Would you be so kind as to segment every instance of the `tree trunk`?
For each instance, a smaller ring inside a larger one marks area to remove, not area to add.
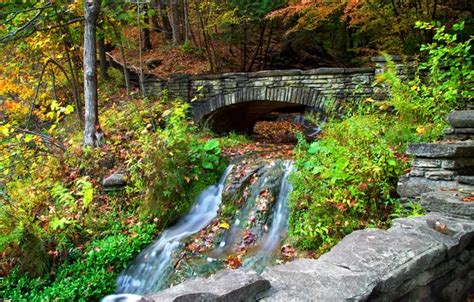
[[[103,81],[107,81],[108,77],[107,73],[108,63],[106,58],[105,47],[105,40],[103,34],[99,37],[98,42],[98,48],[99,58],[100,68],[101,78]]]
[[[183,41],[183,37],[181,27],[181,10],[182,6],[180,5],[181,0],[170,0],[169,3],[169,15],[170,23],[172,31],[173,42],[176,46],[177,45],[181,44]]]
[[[73,60],[70,53],[72,45],[72,38],[71,33],[68,26],[64,21],[63,15],[57,12],[55,7],[55,12],[60,26],[63,32],[64,36],[62,40],[68,66],[69,70],[71,74],[71,85],[74,101],[75,108],[79,123],[82,124],[83,120],[81,104],[80,99],[80,93],[79,82],[73,64]],[[65,73],[66,77],[68,75]]]
[[[97,78],[96,55],[96,28],[97,20],[100,10],[100,0],[86,0],[84,4],[84,13],[85,23],[84,36],[84,87],[85,113],[84,146],[100,146],[103,135],[102,135],[98,119],[97,92]]]
[[[152,46],[150,32],[150,19],[148,16],[148,6],[145,6],[144,28],[143,31],[144,43],[143,48],[144,50],[148,50],[152,49]]]
[[[164,34],[166,39],[171,40],[172,38],[172,31],[169,18],[166,12],[167,10],[166,0],[158,0],[158,4],[159,14],[161,18],[161,21]]]
[[[119,49],[121,60],[122,67],[124,78],[126,89],[127,95],[129,98],[131,90],[130,75],[128,71],[126,59],[123,45],[121,37],[118,32],[116,28],[110,21],[109,23],[110,25],[113,30],[113,33],[115,37],[119,44]]]

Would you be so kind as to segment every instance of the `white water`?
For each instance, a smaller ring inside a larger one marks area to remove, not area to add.
[[[230,165],[226,170],[218,184],[210,186],[201,193],[189,213],[176,224],[165,231],[158,240],[153,243],[140,254],[132,265],[123,272],[119,277],[117,281],[117,288],[116,293],[146,294],[156,292],[162,287],[167,275],[167,272],[172,269],[171,265],[173,253],[180,245],[182,240],[198,232],[208,225],[216,216],[221,201],[225,180],[232,169],[234,165]]]
[[[289,161],[285,161],[284,166],[284,172],[280,187],[278,198],[273,210],[273,220],[269,231],[262,249],[245,264],[247,268],[251,267],[257,271],[260,272],[264,270],[266,263],[273,252],[282,239],[286,232],[288,215],[289,210],[287,206],[287,199],[292,187],[288,180],[289,175],[293,168],[293,162]]]
[[[288,216],[288,212],[287,201],[288,195],[291,190],[291,185],[288,180],[289,175],[293,168],[293,163],[290,161],[285,161],[284,166],[284,173],[280,188],[279,195],[276,203],[274,207],[274,211],[272,224],[266,241],[264,246],[262,252],[267,253],[271,253],[275,248],[277,244],[281,241],[282,237],[282,231],[286,228]]]

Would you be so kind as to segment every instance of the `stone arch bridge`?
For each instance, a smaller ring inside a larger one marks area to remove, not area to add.
[[[195,121],[206,125],[217,132],[224,132],[229,130],[242,131],[247,131],[252,129],[255,122],[272,112],[303,112],[307,110],[316,110],[325,106],[329,100],[360,99],[373,96],[375,91],[372,85],[376,74],[382,72],[385,67],[385,59],[378,57],[373,59],[376,68],[322,68],[311,70],[287,70],[265,71],[246,73],[229,73],[213,75],[174,75],[168,81],[158,80],[148,81],[146,86],[149,93],[158,93],[167,87],[170,97],[178,97],[187,101],[192,101],[192,110]]]

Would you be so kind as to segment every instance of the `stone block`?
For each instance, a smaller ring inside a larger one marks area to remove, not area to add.
[[[147,300],[163,302],[172,301],[188,302],[199,301],[236,301],[255,301],[256,296],[270,288],[270,283],[253,271],[235,270],[225,270],[207,279],[202,278],[186,281],[176,286],[170,288],[148,297]]]
[[[269,280],[272,285],[272,289],[266,293],[266,297],[261,301],[338,301],[349,300],[353,301],[366,300],[376,284],[376,277],[370,272],[356,271],[346,267],[334,265],[320,260],[301,259],[289,263],[268,268],[262,275],[265,279]]]
[[[458,278],[454,280],[451,283],[441,291],[441,297],[443,301],[449,301],[456,302],[461,301],[466,299],[466,294],[468,289],[470,285],[468,280]]]
[[[432,158],[463,158],[461,157],[470,158],[474,158],[474,144],[465,143],[449,144],[424,144],[410,144],[407,150],[407,155],[412,155],[417,157]]]
[[[474,135],[474,128],[449,128],[445,130],[444,133],[448,135]]]
[[[438,159],[432,159],[420,158],[416,158],[412,161],[412,165],[413,167],[430,168],[440,168],[442,163],[442,160]]]
[[[462,184],[466,184],[474,186],[474,176],[458,176],[457,179],[458,182]]]
[[[413,177],[424,177],[426,170],[427,169],[420,168],[422,169],[418,168],[412,168],[410,172],[409,171],[408,176]]]
[[[439,170],[437,171],[430,171],[425,173],[425,177],[428,179],[435,180],[447,180],[445,181],[453,180],[456,175],[456,173],[452,171],[443,170]]]
[[[465,197],[469,195],[458,192],[442,191],[433,191],[421,195],[420,202],[423,208],[424,208],[428,211],[435,212],[440,212],[447,213],[455,215],[468,217],[474,220],[474,202],[465,202],[461,200]]]
[[[447,119],[448,123],[454,128],[474,128],[474,110],[465,110],[461,111],[455,111],[448,114]]]
[[[449,159],[441,160],[441,167],[444,169],[455,170],[459,169],[474,168],[474,158],[460,158],[458,159]]]
[[[464,251],[460,254],[458,260],[459,258],[459,261],[463,263],[467,263],[470,259],[470,252],[466,250]]]
[[[408,301],[429,302],[433,301],[431,294],[432,294],[431,287],[429,286],[421,286],[423,287],[418,287],[414,289],[410,292],[408,293],[404,296],[400,298],[400,301]]]
[[[436,180],[429,179],[421,177],[411,177],[406,175],[401,177],[400,178],[397,187],[397,191],[400,196],[406,198],[410,198],[414,199],[418,198],[421,194],[433,191],[442,190],[461,190],[467,192],[472,192],[473,190],[472,186],[460,184],[454,181]]]
[[[441,243],[445,246],[448,258],[453,258],[460,254],[472,241],[474,234],[474,220],[467,218],[455,217],[448,214],[443,214],[436,212],[431,212],[423,216],[417,217],[396,219],[393,221],[391,230],[396,229],[406,230],[408,232],[414,232],[420,236],[425,236]],[[448,235],[435,230],[431,225],[430,227],[431,222],[438,222],[445,225],[450,230],[452,234]]]
[[[369,272],[376,275],[378,282],[375,291],[386,292],[393,291],[406,281],[412,279],[421,271],[434,267],[444,259],[446,248],[441,242],[435,241],[431,238],[420,233],[412,232],[407,232],[399,229],[387,231],[375,229],[367,229],[369,230],[356,231],[347,236],[327,254],[321,256],[319,260],[328,262],[335,266],[344,267],[351,271],[358,272]]]

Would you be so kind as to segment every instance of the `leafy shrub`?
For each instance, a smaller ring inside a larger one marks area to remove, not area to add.
[[[140,224],[128,228],[116,230],[110,235],[92,242],[81,256],[63,265],[51,276],[46,275],[38,278],[32,278],[15,270],[5,278],[0,280],[0,296],[5,299],[10,299],[14,301],[86,301],[97,300],[115,290],[115,281],[118,275],[129,263],[140,250],[154,238],[156,231],[155,225],[149,224]]]
[[[156,130],[153,135],[145,136],[140,138],[142,145],[143,154],[131,160],[132,179],[136,187],[146,190],[145,204],[143,208],[145,213],[152,213],[158,216],[160,226],[165,226],[174,221],[188,210],[197,194],[207,186],[217,181],[224,164],[220,155],[221,151],[219,141],[215,139],[205,141],[200,139],[196,129],[187,121],[186,114],[189,104],[176,102],[172,108],[164,112],[165,128]]]
[[[296,155],[296,170],[293,174],[294,189],[290,199],[290,235],[299,247],[324,252],[344,236],[357,229],[374,226],[387,226],[391,218],[406,215],[396,199],[396,184],[399,177],[408,166],[407,159],[403,154],[409,142],[431,141],[440,137],[445,126],[444,116],[451,110],[464,107],[466,101],[473,97],[472,82],[474,72],[472,68],[472,37],[463,42],[456,33],[449,33],[445,27],[432,24],[418,23],[418,27],[435,31],[434,42],[421,48],[427,54],[427,58],[420,66],[415,79],[406,83],[397,76],[392,64],[389,64],[389,70],[379,78],[390,86],[390,97],[381,103],[369,99],[348,110],[341,121],[332,118],[324,127],[323,136],[319,141],[309,144],[300,140]],[[415,204],[411,204],[412,215],[420,215],[421,209]],[[460,32],[465,24],[460,22],[452,27],[453,32]]]
[[[304,248],[325,250],[345,235],[356,229],[372,226],[380,226],[385,224],[393,206],[393,196],[394,188],[397,179],[406,165],[400,162],[396,151],[392,149],[384,138],[384,133],[387,126],[384,121],[384,116],[356,114],[340,122],[336,121],[329,122],[325,127],[325,133],[323,138],[311,144],[300,142],[296,155],[296,171],[293,175],[293,183],[294,189],[290,199],[291,216],[290,221],[290,235],[296,239],[298,245]]]

